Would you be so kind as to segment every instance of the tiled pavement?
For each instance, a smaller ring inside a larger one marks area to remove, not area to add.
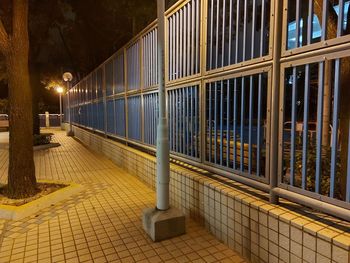
[[[155,202],[155,195],[153,191],[137,179],[116,166],[109,160],[89,150],[72,138],[66,137],[63,132],[55,130],[54,140],[61,143],[61,147],[35,152],[35,158],[37,178],[67,181],[73,181],[84,185],[85,189],[80,193],[68,199],[27,218],[17,221],[10,221],[0,220],[0,262],[151,262],[244,262],[241,258],[233,251],[218,241],[203,228],[189,218],[187,222],[187,234],[173,239],[157,243],[153,243],[143,231],[141,223],[142,208],[153,206]],[[7,168],[7,149],[3,147],[0,151],[0,182],[6,182]]]

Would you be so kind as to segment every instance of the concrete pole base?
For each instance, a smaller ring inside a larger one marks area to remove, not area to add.
[[[146,232],[151,238],[155,242],[161,241],[185,234],[186,231],[185,226],[185,217],[183,213],[179,210],[175,208],[170,208],[164,211],[158,210],[155,208],[147,208],[143,210],[142,222],[143,220],[143,227]]]
[[[68,130],[66,134],[67,136],[72,137],[74,136],[74,132],[72,130]]]

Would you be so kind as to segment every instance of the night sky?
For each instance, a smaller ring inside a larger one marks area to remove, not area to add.
[[[40,112],[48,110],[53,113],[58,113],[58,98],[54,91],[45,89],[53,82],[61,81],[62,72],[69,71],[73,72],[76,80],[83,77],[100,64],[120,48],[139,32],[156,18],[156,0],[51,0],[29,0],[30,58],[29,63],[32,88],[36,89]],[[8,32],[11,32],[11,0],[0,0],[0,15]],[[7,89],[6,70],[2,56],[0,56],[0,98],[7,98]],[[176,0],[166,1],[167,7],[171,6]]]

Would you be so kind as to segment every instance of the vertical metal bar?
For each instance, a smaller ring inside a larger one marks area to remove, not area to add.
[[[149,61],[148,78],[148,87],[152,85],[153,81],[153,77],[154,63],[155,63],[154,58],[153,48],[154,42],[153,35],[153,31],[151,31],[148,36],[149,40],[149,45],[148,52],[150,55]]]
[[[231,63],[231,56],[232,40],[232,36],[233,38],[232,33],[232,1],[234,0],[228,0],[230,1],[229,6],[229,34],[228,39],[229,37],[228,50],[228,65],[232,64]],[[228,157],[229,159],[229,156]]]
[[[304,97],[304,108],[303,135],[303,147],[302,168],[302,189],[306,189],[306,184],[307,184],[306,180],[307,176],[307,169],[308,149],[308,132],[309,112],[309,107],[310,87],[310,66],[308,63],[305,67],[305,76]]]
[[[244,122],[245,114],[244,116],[245,104],[245,77],[242,77],[241,82],[242,80],[241,105],[241,119],[240,142],[240,170],[243,171],[244,171]]]
[[[179,50],[179,14],[177,11],[176,16],[176,66],[175,64],[176,68],[176,76],[174,76],[174,79],[178,79],[179,77],[179,55],[180,57]]]
[[[171,151],[174,151],[175,147],[175,143],[174,139],[175,133],[175,120],[174,103],[174,95],[172,90],[171,90],[169,91],[168,92],[168,106],[170,110],[169,113],[170,113],[170,117],[171,123],[170,121],[171,129],[171,134],[170,138],[171,144]]]
[[[307,44],[310,45],[312,41],[313,23],[313,0],[309,0],[308,11],[307,29]]]
[[[187,76],[187,41],[187,7],[186,4],[183,8],[184,12],[184,16],[183,29],[183,50],[184,48],[182,56],[183,60],[183,71],[182,75],[183,77]]]
[[[256,174],[259,178],[260,174],[260,164],[261,146],[261,141],[260,143],[261,137],[261,108],[262,102],[261,104],[262,96],[262,73],[259,74],[258,87],[258,107],[257,126],[257,169]]]
[[[186,28],[187,28],[187,53],[186,57],[187,65],[187,71],[186,75],[189,76],[190,76],[190,58],[191,54],[190,51],[191,47],[190,43],[191,39],[191,33],[190,29],[191,23],[191,2],[189,2],[188,5],[188,16]]]
[[[300,32],[300,0],[296,0],[296,31],[295,35],[296,39],[296,43],[295,47],[297,48],[299,47],[300,39],[299,40]]]
[[[327,36],[327,28],[328,12],[328,0],[323,0],[323,2],[322,9],[323,7],[322,14],[322,21],[321,36],[321,40],[324,41],[326,40]]]
[[[181,96],[180,97],[181,106],[180,107],[180,152],[183,153],[184,153],[184,148],[185,144],[184,137],[184,115],[185,99],[184,88],[181,88],[180,91]]]
[[[224,111],[224,93],[223,86],[223,82],[221,79],[220,87],[221,89],[220,96],[221,94],[220,99],[220,165],[224,164],[223,163],[223,125],[224,117],[223,119]]]
[[[216,33],[215,56],[215,68],[218,68],[218,56],[219,40],[219,14],[220,4],[219,0],[216,0],[216,5],[217,3],[216,9],[217,7],[216,12]]]
[[[144,78],[143,83],[144,81],[144,87],[147,87],[147,57],[146,50],[148,49],[146,48],[147,42],[147,38],[146,36],[142,38],[142,45],[143,53],[142,51],[143,63],[143,72]]]
[[[144,95],[144,108],[145,106],[144,113],[144,120],[145,118],[144,125],[144,139],[147,144],[150,144],[150,135],[151,131],[150,126],[151,128],[150,122],[150,118],[151,114],[150,109],[149,98],[147,94],[145,97]]]
[[[173,72],[172,64],[173,56],[173,40],[172,23],[172,15],[168,20],[169,27],[168,32],[168,41],[169,45],[168,52],[169,55],[168,56],[169,61],[167,62],[169,63],[168,70],[168,78],[171,82],[172,78]]]
[[[189,155],[189,98],[190,100],[189,93],[189,89],[187,86],[186,91],[186,120],[185,118],[186,124],[186,154]]]
[[[255,28],[256,12],[256,0],[253,0],[253,1],[252,5],[253,3],[252,20],[252,32],[251,39],[252,43],[251,48],[251,59],[255,58],[254,57],[255,41]]]
[[[295,172],[295,160],[296,134],[296,108],[297,88],[297,68],[293,66],[293,76],[292,95],[292,99],[291,120],[291,149],[290,170],[290,185],[294,186]]]
[[[147,63],[146,73],[145,80],[146,78],[146,83],[145,87],[149,87],[151,82],[150,79],[151,81],[150,74],[151,76],[152,65],[151,61],[152,57],[151,48],[151,33],[149,33],[148,35],[147,33],[146,39],[147,47],[146,45],[147,59],[146,63]]]
[[[198,86],[196,86],[195,89],[195,139],[196,137],[195,144],[195,156],[197,159],[198,155],[198,149],[199,135],[198,130],[199,115],[199,101]]]
[[[199,22],[200,11],[199,10],[199,0],[195,0],[196,4],[196,31],[195,29],[196,35],[196,46],[195,44],[196,51],[196,55],[195,53],[196,59],[195,58],[196,71],[194,72],[199,73],[199,33],[200,29]]]
[[[238,57],[239,45],[239,30],[240,20],[239,16],[240,8],[240,0],[237,0],[236,13],[236,41],[235,45],[236,43],[235,50],[235,62],[237,65],[238,61]]]
[[[217,82],[215,82],[215,86],[214,91],[215,91],[214,98],[214,106],[215,104],[214,113],[214,125],[215,123],[214,130],[214,160],[216,165],[217,163]]]
[[[180,31],[179,35],[180,41],[179,53],[180,51],[179,58],[179,78],[182,78],[183,76],[183,67],[182,69],[183,61],[183,10],[181,9],[179,10],[180,18]]]
[[[209,162],[212,162],[212,83],[209,83],[209,116],[209,149]]]
[[[191,75],[193,75],[195,71],[194,69],[195,63],[194,61],[195,57],[195,53],[194,55],[195,50],[195,46],[194,48],[195,42],[195,8],[194,3],[192,7],[191,28],[192,28],[191,31]],[[214,0],[210,0],[212,1]]]
[[[214,10],[213,12],[214,7],[214,3],[213,0],[211,0],[211,4],[210,19],[210,45],[209,49],[210,55],[209,61],[210,69],[213,69],[213,38],[213,16]]]
[[[332,142],[331,147],[331,166],[330,187],[330,198],[334,198],[335,183],[336,177],[337,160],[338,154],[338,126],[339,108],[340,78],[340,60],[339,58],[335,60],[335,66],[334,87],[333,118]],[[348,184],[350,183],[348,180]]]
[[[252,172],[252,130],[253,112],[253,76],[250,76],[250,85],[249,104],[249,131],[248,138],[249,142],[248,155],[248,173],[251,174]]]
[[[191,107],[190,111],[191,113],[190,112],[191,129],[190,127],[191,133],[190,141],[191,147],[191,156],[194,157],[194,111],[193,104],[194,96],[193,92],[195,87],[191,87],[191,94],[190,99],[191,97],[191,103],[190,107]]]
[[[175,94],[176,94],[175,98],[175,102],[176,118],[176,152],[179,152],[180,148],[179,147],[179,141],[180,135],[179,127],[180,123],[179,118],[179,112],[180,108],[179,103],[179,89],[175,90]]]
[[[222,56],[221,67],[224,67],[225,49],[225,27],[226,11],[226,2],[227,1],[223,0],[223,4],[222,21]]]
[[[321,170],[322,148],[322,129],[323,123],[322,119],[323,111],[323,107],[324,79],[324,62],[320,62],[319,65],[319,82],[318,89],[317,110],[317,143],[316,162],[315,189],[316,193],[320,193],[321,179]]]
[[[231,118],[230,113],[230,80],[226,80],[227,88],[227,94],[226,98],[227,102],[226,109],[227,114],[226,129],[226,166],[229,167],[230,165],[230,116]]]
[[[173,141],[172,143],[173,147],[173,151],[176,151],[176,99],[176,95],[174,90],[171,91],[172,105],[173,122],[172,124],[173,126],[173,135],[172,139]]]
[[[247,34],[247,8],[248,10],[247,4],[247,0],[244,0],[244,19],[243,26],[244,24],[243,29],[243,59],[241,60],[245,61],[246,59],[246,42],[247,38],[246,40]]]
[[[173,121],[174,123],[173,116],[172,97],[171,92],[168,92],[168,102],[169,118],[169,134],[170,150],[173,150],[173,139],[172,141],[173,135]]]
[[[233,121],[233,134],[234,138],[233,147],[233,169],[236,169],[237,153],[237,78],[235,78],[234,81],[234,101],[233,108],[234,112]],[[238,1],[240,0],[236,0]]]
[[[342,36],[343,32],[344,14],[344,0],[339,0],[339,9],[338,18],[337,33],[337,37],[338,37]],[[349,20],[348,23],[350,22]]]

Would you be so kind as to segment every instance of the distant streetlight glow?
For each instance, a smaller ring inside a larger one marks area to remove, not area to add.
[[[57,86],[56,88],[56,92],[59,92],[57,93],[62,94],[64,92],[64,88],[60,86]]]

